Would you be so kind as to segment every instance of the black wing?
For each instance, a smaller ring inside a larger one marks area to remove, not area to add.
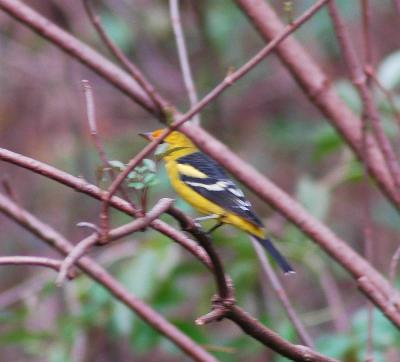
[[[229,177],[221,166],[208,156],[200,152],[196,152],[189,155],[182,157],[176,161],[180,164],[190,165],[208,176],[206,178],[194,177],[181,173],[180,178],[184,183],[201,195],[223,208],[241,217],[258,226],[263,226],[260,220],[252,210],[251,203],[247,200],[242,192]]]

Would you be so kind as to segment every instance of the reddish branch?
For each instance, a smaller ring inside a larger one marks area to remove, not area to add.
[[[259,195],[262,199],[275,207],[329,253],[351,273],[357,278],[365,275],[386,299],[394,291],[384,278],[363,259],[327,228],[312,217],[285,193],[256,171],[241,160],[220,143],[211,137],[204,131],[192,125],[185,124],[183,129],[201,148],[210,154]],[[151,102],[135,83],[123,72],[92,50],[51,23],[18,0],[0,0],[0,8],[30,27],[93,69],[152,113],[156,114]],[[288,65],[293,68],[293,73],[306,90],[307,94],[324,113],[333,119],[335,125],[347,141],[361,158],[359,128],[352,127],[359,121],[327,85],[327,79],[324,75],[293,39],[289,39],[278,46],[277,51]],[[291,26],[285,29],[264,1],[260,0],[236,0],[239,4],[257,25],[265,38],[277,37],[275,45],[262,49],[266,53],[260,58],[255,57],[249,62],[254,62],[252,67],[294,30]],[[398,200],[388,173],[381,161],[383,156],[374,145],[371,149],[371,161],[368,165],[369,169],[389,198],[396,203]],[[104,198],[105,193],[81,180],[77,180],[69,175],[52,174],[51,177],[97,198]],[[260,340],[266,336],[259,336],[264,327],[259,325],[254,329],[254,323],[234,307],[231,312],[231,319],[240,322],[243,329]],[[198,109],[193,109],[185,115],[190,117],[197,112],[224,89],[237,79],[229,74],[224,82],[219,85],[198,105]],[[150,225],[167,234],[173,234],[182,239],[178,232],[157,220]],[[114,206],[125,208],[128,213],[135,214],[131,207],[116,197],[112,197],[109,202]],[[20,164],[6,152],[2,154],[10,162]],[[40,169],[35,171],[46,175],[48,168],[44,171]],[[23,167],[31,168],[32,161]],[[185,122],[185,118],[179,118],[178,122]],[[304,348],[300,356],[304,357]],[[316,5],[323,5],[320,0]],[[295,354],[298,359],[300,354]],[[300,352],[297,348],[296,353]]]
[[[106,79],[125,94],[151,113],[157,115],[157,111],[153,106],[153,104],[141,87],[132,77],[94,50],[44,17],[21,1],[17,0],[0,0],[0,8],[17,20],[28,26],[37,33],[59,47],[70,55],[84,64]]]
[[[276,48],[276,53],[313,104],[321,111],[342,136],[360,160],[363,160],[363,153],[361,128],[354,125],[361,125],[361,121],[338,96],[332,86],[328,77],[294,37],[289,37]],[[268,2],[261,0],[234,0],[237,4],[266,41],[269,41],[279,34],[285,27]],[[387,169],[381,152],[372,137],[368,137],[369,149],[368,162],[364,162],[370,174],[376,181],[381,190],[397,208],[400,204],[400,200],[395,189],[391,176]]]
[[[132,221],[129,223],[114,229],[109,232],[109,241],[120,239],[146,227],[168,209],[172,204],[174,200],[165,198],[159,200],[152,210],[142,217]],[[71,267],[94,245],[100,240],[101,235],[97,232],[84,239],[74,246],[73,250],[67,256],[61,266],[59,274],[56,282],[59,286],[63,283]]]
[[[62,263],[62,261],[45,257],[21,256],[2,256],[0,259],[0,265],[22,265],[41,266],[53,269],[54,270],[59,271]],[[71,272],[67,275],[69,279],[75,278],[75,273]]]
[[[129,308],[136,313],[150,325],[168,338],[190,357],[196,361],[209,362],[216,362],[217,360],[196,343],[141,300],[131,294],[115,279],[104,269],[91,259],[86,256],[77,261],[77,266],[81,269],[94,280],[105,287],[114,297],[123,303]],[[54,230],[48,225],[41,222],[31,214],[12,202],[12,200],[0,194],[0,211],[31,232],[50,246],[58,250],[61,254],[66,255],[70,253],[73,249],[73,245],[61,235]]]
[[[157,112],[158,117],[164,117],[164,111],[168,106],[168,105],[159,94],[138,68],[131,62],[106,33],[102,25],[99,17],[94,13],[90,4],[90,0],[82,0],[87,14],[91,22],[102,40],[111,52],[125,69],[142,88],[152,102],[154,107]]]
[[[381,292],[367,277],[363,276],[358,279],[358,284],[359,288],[375,305],[378,308],[383,312],[388,319],[392,321],[395,326],[400,329],[399,297],[398,293],[393,295],[393,299],[388,301],[387,299]]]
[[[324,113],[342,135],[356,153],[361,160],[362,156],[360,143],[361,137],[360,129],[353,126],[360,121],[336,94],[332,88],[328,86],[329,82],[326,76],[299,44],[293,38],[289,37],[275,49],[278,54],[314,104]],[[0,0],[0,8],[18,20],[49,40],[98,73],[134,100],[139,99],[139,104],[145,103],[145,108],[154,114],[158,113],[152,108],[152,102],[131,78],[127,74],[90,48],[58,27],[23,3],[17,0]],[[280,34],[285,28],[270,6],[262,0],[235,0],[254,24],[264,38],[268,40]],[[372,140],[369,150],[371,159],[367,166],[369,171],[385,194],[393,203],[397,204],[392,181],[383,162],[382,155]]]
[[[69,187],[77,191],[85,194],[101,201],[107,192],[94,185],[87,182],[81,178],[73,176],[56,168],[40,162],[31,158],[17,154],[11,151],[0,148],[0,160],[14,164],[44,176]],[[150,224],[151,227],[176,241],[192,254],[196,256],[209,268],[211,268],[211,263],[209,258],[202,247],[182,233],[162,221],[157,219]],[[114,196],[110,201],[111,206],[131,216],[136,216],[136,212],[128,202],[118,197]]]
[[[341,46],[344,57],[350,72],[353,84],[357,87],[363,103],[365,114],[371,125],[378,144],[384,156],[384,160],[391,175],[396,188],[396,200],[399,200],[398,190],[400,190],[400,168],[395,154],[388,138],[385,134],[383,129],[378,110],[375,104],[370,90],[367,83],[367,78],[364,72],[362,65],[357,56],[356,51],[352,44],[348,33],[345,27],[344,22],[340,15],[334,0],[331,0],[328,5],[329,12],[331,17],[338,40]]]
[[[125,304],[153,327],[172,341],[192,358],[197,361],[217,361],[193,341],[166,320],[142,301],[131,294],[116,280],[112,277],[100,266],[88,257],[83,257],[76,262],[77,266],[112,293],[115,297]],[[291,344],[249,316],[237,306],[230,306],[226,316],[233,321],[248,334],[258,340],[265,345],[287,357],[299,361],[332,362],[336,360],[323,356],[316,352],[305,347]],[[70,254],[73,249],[73,245],[49,226],[41,222],[32,215],[18,206],[10,199],[5,196],[0,194],[0,211],[34,234],[64,255]]]
[[[198,101],[198,97],[191,70],[190,66],[188,53],[185,40],[180,13],[179,4],[179,0],[169,0],[169,4],[171,21],[176,43],[181,71],[185,87],[187,92],[191,107],[195,106]],[[193,121],[196,125],[200,125],[200,116],[201,115],[197,114],[193,117]]]
[[[273,51],[275,47],[305,22],[321,8],[328,0],[319,0],[316,4],[309,9],[295,21],[282,30],[273,40],[246,63],[236,71],[231,73],[199,102],[186,113],[176,117],[177,119],[158,139],[154,140],[149,144],[129,162],[125,170],[118,175],[109,188],[107,196],[105,196],[101,215],[102,223],[103,243],[107,242],[107,237],[106,232],[109,228],[108,207],[109,200],[113,196],[130,172],[149,154],[153,151],[171,131],[181,126],[208,105],[212,101],[216,99],[223,91],[232,85],[238,80],[244,76],[265,58],[269,54]]]

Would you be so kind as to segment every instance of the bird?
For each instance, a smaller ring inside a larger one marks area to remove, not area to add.
[[[217,224],[207,232],[212,231],[224,224],[230,224],[247,233],[263,246],[283,271],[286,275],[295,272],[286,259],[276,248],[270,239],[262,222],[253,210],[251,203],[247,200],[243,192],[228,175],[226,171],[213,159],[199,150],[189,138],[180,131],[171,131],[161,143],[167,144],[166,150],[162,155],[166,168],[167,174],[172,186],[180,197],[190,204],[194,209],[207,216],[198,219],[217,219]],[[167,129],[156,129],[158,130],[139,134],[149,141],[159,139]]]

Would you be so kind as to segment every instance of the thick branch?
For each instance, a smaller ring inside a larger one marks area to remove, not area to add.
[[[245,332],[278,352],[294,361],[334,362],[336,360],[322,355],[305,346],[293,345],[282,339],[279,335],[260,324],[256,325],[254,323],[254,319],[237,306],[234,306],[227,317],[240,326],[243,330]]]
[[[361,121],[338,96],[330,84],[330,80],[317,64],[294,37],[289,37],[276,48],[276,53],[313,104],[322,112],[342,136],[360,160],[364,160],[363,153],[361,127]],[[267,41],[271,40],[284,29],[284,25],[268,3],[263,0],[234,0],[256,28],[262,37]],[[396,207],[400,204],[392,179],[385,165],[383,156],[372,137],[368,137],[369,148],[367,168],[370,174],[376,181],[381,190]]]
[[[77,262],[77,266],[112,293],[116,298],[125,304],[132,310],[153,327],[172,341],[192,358],[197,361],[216,362],[215,358],[210,355],[193,341],[185,335],[142,301],[131,294],[100,266],[88,257],[83,257]],[[334,362],[335,360],[323,356],[312,350],[302,346],[296,346],[278,336],[275,332],[271,331],[256,320],[252,318],[239,308],[235,306],[230,306],[227,317],[233,321],[248,334],[272,349],[289,358],[294,357],[296,361]],[[1,194],[0,195],[0,211],[37,236],[51,246],[60,252],[65,255],[69,253],[73,250],[73,245],[49,226],[41,222],[32,215],[15,204],[12,200]]]
[[[8,162],[27,169],[36,173],[42,175],[82,193],[86,194],[99,200],[103,200],[107,192],[94,185],[87,182],[81,178],[73,176],[65,172],[36,160],[18,154],[11,151],[0,148],[0,160]],[[162,233],[179,243],[187,250],[198,258],[209,268],[212,266],[209,258],[202,247],[182,233],[176,230],[173,227],[158,219],[152,222],[149,226]],[[136,216],[136,212],[128,202],[118,197],[114,196],[110,201],[111,206],[131,216]]]
[[[119,89],[152,114],[157,114],[157,110],[153,106],[152,102],[143,91],[136,81],[114,64],[91,48],[44,17],[24,3],[18,0],[0,0],[0,8],[17,20],[28,26],[37,33],[72,56],[74,58],[86,65]]]
[[[105,287],[116,298],[137,314],[150,325],[155,329],[167,337],[189,356],[196,361],[209,362],[216,362],[217,360],[196,343],[141,300],[131,294],[115,279],[104,269],[88,257],[83,257],[76,263],[80,268],[94,280]],[[32,215],[15,204],[8,198],[0,193],[0,211],[9,217],[57,250],[62,254],[66,255],[73,250],[73,245],[61,235],[54,230],[48,225],[41,222]]]
[[[367,78],[365,74],[361,63],[357,56],[356,51],[352,44],[348,33],[345,27],[344,22],[339,13],[338,9],[334,0],[331,0],[328,6],[329,11],[334,27],[338,41],[341,46],[344,57],[351,75],[352,81],[355,86],[358,90],[363,103],[364,111],[366,116],[370,121],[375,137],[384,157],[384,160],[391,175],[393,181],[396,186],[396,190],[400,190],[400,169],[398,165],[398,161],[390,143],[383,129],[378,110],[373,100],[372,95],[367,83]],[[398,191],[395,191],[396,196],[396,200],[400,200],[399,198]],[[369,162],[364,155],[365,163]]]

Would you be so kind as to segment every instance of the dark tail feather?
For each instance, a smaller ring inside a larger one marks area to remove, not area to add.
[[[271,241],[271,240],[267,238],[265,239],[260,239],[262,238],[255,237],[255,238],[267,251],[271,256],[274,259],[284,272],[286,274],[296,273],[295,272],[291,266],[283,256],[275,247]]]

